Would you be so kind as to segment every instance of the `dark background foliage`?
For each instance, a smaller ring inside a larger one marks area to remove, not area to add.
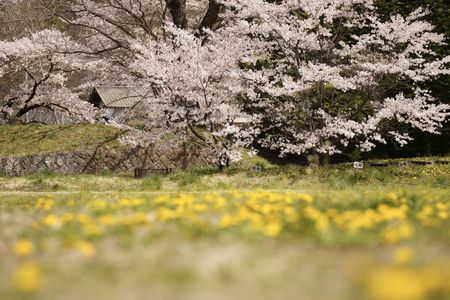
[[[379,13],[385,18],[389,18],[390,15],[397,14],[407,15],[419,7],[426,7],[431,13],[425,18],[435,26],[435,31],[444,34],[447,39],[447,45],[437,47],[435,50],[442,57],[450,55],[450,2],[445,0],[377,0],[376,3]],[[381,145],[372,152],[367,154],[359,154],[353,151],[353,156],[357,157],[366,158],[405,157],[428,155],[444,155],[450,153],[450,123],[448,120],[442,131],[442,135],[433,135],[411,130],[411,136],[415,138],[410,144],[402,148],[400,148],[391,141],[386,145]],[[432,82],[428,82],[424,84],[424,88],[429,89],[435,97],[444,103],[450,104],[449,94],[450,88],[450,76],[443,76]]]

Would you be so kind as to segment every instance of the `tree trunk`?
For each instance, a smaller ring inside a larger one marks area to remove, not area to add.
[[[167,8],[169,9],[170,13],[172,16],[173,22],[177,27],[185,29],[187,25],[186,10],[186,0],[166,0]]]
[[[204,29],[209,29],[214,30],[219,25],[221,20],[219,17],[219,15],[223,8],[223,5],[216,2],[216,0],[210,0],[209,3],[208,9],[198,28],[198,32],[200,35],[203,34]]]

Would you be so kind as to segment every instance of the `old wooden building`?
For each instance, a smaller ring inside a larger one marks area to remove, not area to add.
[[[129,111],[144,100],[150,97],[152,91],[148,88],[142,88],[120,87],[117,86],[109,87],[102,86],[104,87],[95,87],[91,93],[88,101],[94,105],[94,106],[105,110],[107,116],[111,118],[120,118],[125,113]]]

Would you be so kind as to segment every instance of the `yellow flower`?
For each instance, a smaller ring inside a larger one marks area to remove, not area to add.
[[[221,228],[227,228],[232,226],[236,224],[235,218],[231,215],[231,214],[227,213],[223,215],[220,221],[219,226]]]
[[[303,214],[304,212],[305,216],[315,221],[315,226],[317,230],[323,232],[328,231],[328,230],[330,226],[328,217],[323,213],[319,210],[315,208],[312,206],[308,206],[303,209]]]
[[[383,267],[372,268],[364,280],[365,286],[365,291],[369,299],[378,300],[423,300],[434,299],[436,295],[447,296],[449,291],[448,278],[448,272],[440,268],[428,267],[417,269],[394,266],[381,266]]]
[[[64,224],[70,223],[74,221],[75,219],[75,214],[68,212],[67,212],[63,214],[61,218],[61,222]]]
[[[390,299],[391,300],[415,300],[424,299],[426,294],[426,289],[422,286],[421,278],[408,271],[396,269],[380,269],[374,271],[369,277],[369,281],[367,285],[367,292],[371,299],[382,300]]]
[[[415,232],[414,228],[408,223],[405,222],[395,226],[386,228],[382,233],[382,236],[385,242],[390,244],[395,243],[402,240],[406,240],[410,239],[414,236]]]
[[[286,217],[286,221],[290,223],[296,223],[298,220],[298,215],[296,211],[291,207],[289,206],[284,208],[284,213]]]
[[[446,211],[439,211],[438,213],[438,217],[443,220],[447,220],[449,216],[449,213]]]
[[[90,203],[90,205],[91,209],[96,210],[102,210],[106,208],[107,206],[107,202],[104,200],[97,200]]]
[[[23,257],[32,255],[34,252],[34,246],[32,242],[28,240],[23,239],[17,241],[14,246],[14,253],[16,256]]]
[[[398,196],[395,192],[391,192],[386,195],[386,199],[389,200],[394,203],[397,203],[398,197]]]
[[[56,202],[50,199],[38,199],[35,205],[35,208],[40,209],[47,211],[52,209],[54,207],[55,203]]]
[[[104,215],[99,218],[99,223],[103,225],[109,226],[111,225],[115,225],[117,222],[116,218],[113,215],[109,214],[108,215]]]
[[[145,203],[143,199],[131,199],[130,202],[132,206],[133,207],[137,207],[141,206]]]
[[[12,278],[13,286],[19,291],[26,293],[33,293],[38,291],[42,288],[43,282],[42,277],[42,273],[40,269],[37,264],[27,261],[29,262],[25,262],[18,267],[14,273]]]
[[[265,226],[263,219],[260,214],[254,213],[249,215],[249,219],[251,224],[252,231],[253,230],[257,232],[262,232],[264,229],[264,224]]]
[[[76,220],[81,224],[89,224],[93,223],[93,221],[91,217],[85,214],[79,214],[76,216]]]
[[[337,209],[331,208],[326,211],[326,215],[331,218],[333,218],[337,217],[339,213]]]
[[[226,203],[226,202],[225,198],[221,197],[219,197],[215,199],[215,204],[214,208],[216,209],[220,209],[224,207]]]
[[[278,222],[274,221],[276,222],[271,222],[266,225],[264,229],[264,234],[268,236],[273,238],[278,236],[281,232],[282,230],[282,226],[280,222]]]
[[[48,215],[43,219],[43,223],[48,226],[51,227],[58,227],[61,223],[60,219],[56,216],[51,214],[52,215]]]
[[[406,205],[402,205],[399,207],[390,207],[386,205],[382,204],[377,209],[384,219],[385,220],[394,220],[396,219],[401,220],[405,220],[407,217],[408,208]]]
[[[205,204],[196,204],[193,206],[193,210],[196,212],[204,212],[208,210],[208,206]]]
[[[436,208],[440,210],[445,210],[443,211],[447,210],[450,204],[448,203],[439,202],[437,203],[436,204]]]
[[[103,230],[97,225],[94,223],[87,223],[89,224],[84,224],[82,228],[84,233],[90,236],[98,236],[103,234]]]
[[[119,208],[126,208],[128,207],[133,208],[141,206],[145,203],[143,199],[128,199],[124,198],[119,200],[118,205]]]
[[[316,223],[315,225],[317,230],[324,232],[328,231],[330,226],[328,218],[324,215],[321,215],[317,220],[316,218]]]
[[[407,264],[411,262],[414,256],[413,250],[409,247],[401,247],[395,251],[393,258],[394,262],[398,264]]]
[[[178,216],[177,212],[171,209],[166,208],[162,207],[163,208],[159,208],[156,213],[157,213],[157,217],[161,222],[166,223],[170,221],[174,220],[178,218]]]
[[[85,240],[80,240],[75,243],[75,248],[84,256],[90,258],[95,257],[97,253],[96,247],[90,242]]]
[[[122,224],[128,226],[142,225],[146,225],[149,224],[149,220],[146,214],[141,212],[137,213],[135,213],[130,215],[124,216],[121,221]]]
[[[310,204],[312,203],[314,199],[311,195],[307,194],[298,194],[296,195],[298,199],[306,202]]]
[[[426,205],[416,214],[416,218],[424,225],[427,226],[431,226],[435,224],[435,220],[432,219],[432,216],[434,212],[434,208],[430,205]]]

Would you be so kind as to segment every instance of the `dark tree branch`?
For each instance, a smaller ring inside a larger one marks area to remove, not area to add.
[[[220,13],[221,13],[224,7],[223,5],[216,2],[216,0],[210,0],[209,2],[208,9],[206,13],[198,27],[198,31],[195,35],[200,36],[204,34],[204,30],[207,29],[215,30],[218,26],[219,27],[222,20],[220,17]]]
[[[177,27],[184,29],[187,27],[186,6],[186,0],[165,0],[169,11],[172,16],[173,22]]]
[[[42,106],[42,104],[40,104],[28,105],[31,100],[33,100],[37,93],[39,86],[49,79],[54,69],[54,65],[50,60],[50,65],[49,69],[47,73],[43,78],[38,81],[35,80],[33,87],[31,92],[27,98],[24,102],[24,104],[18,111],[15,115],[16,119],[20,118],[28,112]],[[26,69],[25,71],[31,76],[31,75]]]

